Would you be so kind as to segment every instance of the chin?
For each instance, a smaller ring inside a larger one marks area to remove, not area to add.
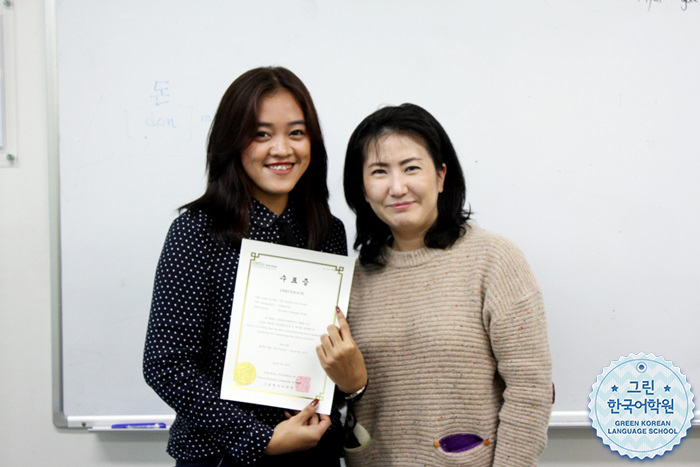
[[[286,182],[280,183],[269,184],[267,191],[272,194],[281,195],[290,193],[293,190],[297,183],[296,181],[292,182]]]

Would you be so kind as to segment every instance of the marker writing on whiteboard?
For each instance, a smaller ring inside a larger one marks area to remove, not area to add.
[[[121,424],[114,424],[110,427],[113,429],[166,429],[166,424],[162,422],[157,423],[143,423]]]
[[[688,7],[688,3],[698,3],[698,0],[681,0],[682,2],[681,10],[686,11]]]

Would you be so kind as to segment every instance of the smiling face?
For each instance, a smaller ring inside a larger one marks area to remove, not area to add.
[[[288,90],[280,90],[264,96],[258,101],[257,126],[254,139],[242,152],[242,166],[253,184],[252,195],[279,216],[286,207],[290,193],[309,166],[311,155],[311,143],[306,131],[304,114],[293,95]]]
[[[420,139],[404,134],[390,133],[370,142],[367,147],[363,167],[363,179],[365,198],[374,212],[390,229],[394,238],[393,248],[402,251],[412,250],[424,246],[424,236],[438,217],[438,196],[442,191],[447,167],[443,164],[440,170],[436,169],[432,158]]]

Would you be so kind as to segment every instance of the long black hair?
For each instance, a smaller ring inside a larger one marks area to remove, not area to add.
[[[356,215],[356,227],[357,235],[353,247],[359,251],[360,262],[364,265],[374,264],[382,266],[384,262],[381,254],[385,245],[392,241],[392,234],[389,227],[376,215],[365,198],[363,182],[363,170],[368,146],[386,134],[402,134],[414,137],[423,144],[431,157],[436,169],[440,171],[444,163],[447,169],[442,193],[438,196],[438,218],[425,235],[424,242],[427,247],[445,249],[451,246],[466,230],[472,212],[464,207],[466,196],[466,186],[462,170],[455,150],[446,132],[437,120],[423,108],[414,104],[406,103],[401,105],[381,108],[364,119],[351,135],[347,148],[344,171],[344,191],[347,204]]]
[[[306,234],[308,248],[318,248],[330,233],[333,227],[333,219],[328,205],[327,170],[327,154],[316,110],[307,88],[295,74],[283,67],[260,67],[245,72],[230,85],[221,100],[209,132],[207,154],[208,181],[205,193],[199,198],[179,209],[202,210],[211,217],[213,234],[222,241],[228,241],[238,244],[249,232],[252,201],[252,182],[242,166],[241,157],[242,153],[254,139],[257,123],[257,109],[261,98],[282,89],[289,91],[294,97],[303,112],[311,149],[310,165],[290,194],[290,200],[294,200],[299,225],[308,227]]]

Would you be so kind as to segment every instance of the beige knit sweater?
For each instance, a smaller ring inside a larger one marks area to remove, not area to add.
[[[552,399],[551,364],[542,299],[536,282],[521,252],[509,241],[472,226],[465,235],[447,250],[425,248],[409,252],[386,251],[387,266],[379,268],[356,267],[349,309],[349,321],[353,335],[364,355],[370,380],[367,392],[353,407],[357,420],[371,436],[371,442],[358,448],[345,450],[347,466],[421,465],[516,466],[535,466],[545,446]],[[436,442],[451,434],[474,434],[485,440],[473,448],[462,452],[448,452]]]

